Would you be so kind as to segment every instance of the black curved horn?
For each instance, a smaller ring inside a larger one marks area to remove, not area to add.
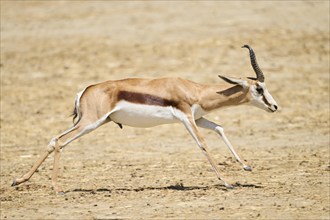
[[[244,45],[244,46],[241,47],[244,48],[248,48],[249,50],[251,64],[256,74],[257,78],[258,81],[263,82],[264,82],[265,79],[264,76],[263,72],[261,70],[258,65],[255,54],[252,48],[248,45]]]

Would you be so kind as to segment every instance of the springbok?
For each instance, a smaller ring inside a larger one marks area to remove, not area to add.
[[[226,187],[233,188],[233,186],[226,182],[218,170],[214,161],[208,151],[208,148],[202,136],[197,127],[213,130],[220,135],[224,142],[246,171],[252,171],[251,167],[245,164],[243,160],[239,157],[225,135],[224,130],[221,126],[204,118],[204,116],[214,110],[224,107],[235,106],[248,103],[265,110],[269,112],[274,112],[278,109],[277,104],[266,88],[264,80],[264,76],[258,65],[253,49],[249,45],[244,45],[243,48],[248,48],[250,57],[251,64],[256,74],[256,78],[249,77],[245,80],[218,75],[219,77],[229,84],[222,85],[204,85],[180,78],[166,78],[150,79],[134,78],[112,81],[108,81],[93,85],[88,86],[77,95],[75,102],[73,117],[73,127],[51,140],[46,150],[29,171],[20,178],[13,181],[12,186],[18,185],[30,179],[31,177],[47,157],[54,151],[54,160],[52,176],[52,186],[56,192],[62,192],[57,182],[60,154],[61,149],[74,140],[94,130],[104,124],[112,121],[120,126],[125,125],[135,127],[152,127],[157,125],[181,122],[196,142],[208,160],[216,174],[218,179],[222,181]]]

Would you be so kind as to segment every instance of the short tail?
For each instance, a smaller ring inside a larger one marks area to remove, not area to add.
[[[79,111],[79,105],[78,107],[77,98],[75,101],[75,105],[72,113],[71,116],[73,116],[73,122],[74,126],[80,121],[81,117],[81,113]]]
[[[87,88],[87,86],[85,89],[77,94],[75,101],[74,109],[71,115],[72,117],[73,115],[73,122],[74,126],[78,124],[81,119],[82,115],[81,109],[80,108],[80,104],[81,98],[83,94]]]

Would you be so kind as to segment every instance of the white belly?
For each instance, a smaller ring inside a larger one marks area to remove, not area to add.
[[[150,105],[137,104],[124,101],[120,101],[117,105],[114,112],[110,116],[111,120],[118,123],[129,126],[134,127],[151,127],[163,124],[176,123],[181,121],[177,118],[184,114],[182,112],[170,106],[166,107]]]

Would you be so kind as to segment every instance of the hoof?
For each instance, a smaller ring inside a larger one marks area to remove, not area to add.
[[[249,166],[245,166],[243,167],[245,171],[252,171],[252,168]]]
[[[230,184],[225,183],[225,187],[228,189],[234,189],[234,186]]]
[[[65,192],[61,191],[60,191],[56,193],[58,194],[56,195],[64,196],[65,194]]]
[[[15,186],[18,185],[16,179],[14,179],[11,185],[11,186]]]

